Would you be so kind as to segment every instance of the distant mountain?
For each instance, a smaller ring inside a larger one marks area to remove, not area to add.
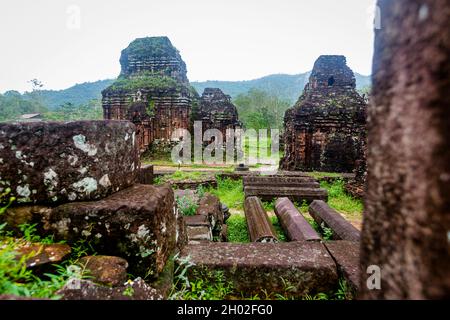
[[[246,93],[253,88],[268,92],[288,101],[292,104],[296,102],[308,81],[310,72],[295,75],[281,74],[270,75],[257,79],[245,81],[216,81],[190,82],[200,95],[206,87],[220,88],[225,93],[229,95],[233,98],[242,93]],[[67,102],[71,102],[75,105],[85,104],[94,99],[101,99],[101,91],[113,83],[114,79],[107,79],[94,82],[88,82],[76,85],[64,90],[42,90],[40,93],[45,105],[51,109],[54,109]],[[366,76],[356,73],[355,76],[358,90],[371,85],[370,76]],[[26,93],[22,96],[26,99],[30,97],[30,93]]]
[[[233,98],[242,93],[246,93],[253,88],[268,92],[288,101],[292,104],[296,102],[308,81],[311,72],[294,75],[282,74],[269,75],[258,79],[245,81],[218,81],[190,82],[195,87],[200,95],[206,87],[216,87],[222,89],[223,92],[229,95]],[[356,73],[355,74],[356,82],[358,90],[371,85],[371,80],[370,76],[366,76]]]
[[[45,90],[39,91],[44,104],[50,109],[54,109],[63,104],[67,102],[71,102],[75,105],[79,105],[84,104],[94,99],[101,99],[101,91],[110,85],[115,81],[111,79],[101,80],[94,82],[88,82],[80,84],[77,84],[67,89],[61,90]],[[24,98],[26,99],[30,97],[30,93],[25,93]]]

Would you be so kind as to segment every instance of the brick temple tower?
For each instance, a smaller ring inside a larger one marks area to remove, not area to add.
[[[343,172],[352,172],[355,168],[355,164],[358,160],[363,158],[363,150],[366,128],[366,102],[356,91],[356,83],[353,71],[348,67],[344,56],[326,55],[318,58],[314,65],[312,73],[303,93],[294,107],[288,110],[285,115],[285,131],[284,136],[285,154],[280,163],[280,169],[287,170]]]

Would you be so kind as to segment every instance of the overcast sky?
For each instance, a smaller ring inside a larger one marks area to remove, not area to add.
[[[0,0],[0,92],[12,89],[22,91],[31,89],[28,80],[37,78],[43,82],[46,89],[63,89],[79,83],[117,77],[120,71],[119,59],[121,50],[138,37],[167,35],[180,52],[187,65],[189,80],[248,80],[275,73],[294,74],[311,70],[315,59],[322,54],[343,54],[354,71],[370,75],[373,50],[373,32],[370,27],[371,15],[375,0],[161,0]]]

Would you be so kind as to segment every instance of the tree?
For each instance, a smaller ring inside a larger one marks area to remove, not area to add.
[[[233,101],[238,110],[240,120],[241,120],[246,128],[259,129],[282,129],[283,125],[284,112],[290,107],[290,103],[288,101],[280,99],[274,95],[270,95],[262,90],[252,89],[245,94],[240,94]]]

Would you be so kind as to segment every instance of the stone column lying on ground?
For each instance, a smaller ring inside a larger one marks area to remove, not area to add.
[[[244,207],[245,214],[247,222],[248,230],[251,242],[278,242],[274,228],[269,219],[260,199],[256,197],[250,197],[245,200]]]
[[[127,189],[114,194],[100,201],[71,203],[58,206],[52,210],[44,226],[48,233],[55,234],[56,240],[65,240],[69,244],[74,244],[81,239],[88,241],[95,251],[104,255],[118,256],[128,260],[130,273],[137,276],[148,276],[147,279],[156,278],[163,268],[168,258],[175,250],[177,239],[177,226],[176,213],[174,209],[174,198],[172,189],[167,185],[160,187],[148,185],[135,185]]]
[[[73,201],[82,201],[99,199],[130,186],[135,182],[137,172],[140,166],[138,146],[135,140],[135,127],[132,123],[125,121],[78,121],[70,122],[0,123],[0,193],[7,188],[11,189],[10,196],[17,197],[17,203],[59,203]]]
[[[333,234],[332,239],[337,240],[359,241],[360,237],[360,232],[349,222],[336,211],[330,207],[325,201],[315,200],[309,207],[309,212],[319,226],[323,227],[323,224],[333,230]]]
[[[275,212],[281,225],[285,231],[286,235],[290,241],[320,241],[321,238],[301,214],[294,205],[288,198],[279,198],[275,204]]]
[[[375,53],[373,63],[373,86],[369,114],[367,195],[365,201],[364,223],[362,235],[361,274],[366,276],[361,278],[362,298],[371,299],[445,299],[450,297],[450,138],[450,2],[446,0],[427,0],[395,1],[383,0],[378,2],[382,28],[375,30]]]
[[[263,290],[268,293],[299,297],[309,294],[328,292],[336,287],[338,280],[336,265],[324,246],[320,243],[314,242],[266,243],[252,243],[244,244],[211,242],[185,246],[180,257],[187,260],[195,265],[188,269],[189,279],[193,279],[197,276],[201,277],[216,271],[223,271],[226,282],[231,281],[237,294],[243,293],[249,296],[263,294]],[[211,279],[214,283],[215,279]]]

